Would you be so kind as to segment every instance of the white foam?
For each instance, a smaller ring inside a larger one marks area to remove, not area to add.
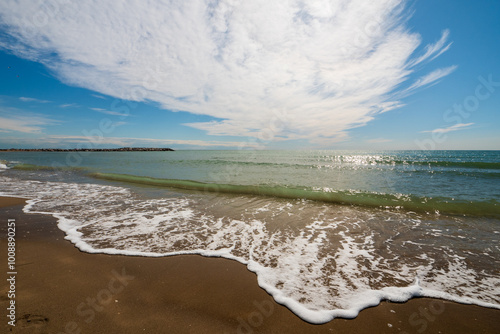
[[[432,297],[495,308],[500,308],[499,277],[473,268],[466,260],[469,248],[461,252],[438,244],[436,239],[429,239],[428,229],[419,219],[409,218],[398,213],[361,211],[348,207],[341,208],[310,203],[306,201],[267,201],[260,207],[245,211],[238,216],[217,216],[208,209],[201,210],[194,198],[141,199],[126,188],[89,184],[31,181],[0,177],[1,195],[30,198],[23,210],[27,213],[49,213],[58,219],[58,227],[65,232],[67,239],[84,252],[156,257],[190,254],[226,258],[238,261],[257,274],[258,284],[282,304],[306,321],[318,324],[327,322],[337,317],[354,318],[365,308],[377,305],[383,300],[404,302],[414,297]],[[273,222],[282,222],[287,221],[291,227],[269,229]],[[387,230],[383,236],[376,224]],[[221,201],[221,208],[227,208],[227,203]],[[401,256],[406,251],[414,256]],[[473,256],[486,256],[480,252]],[[388,286],[388,282],[394,282],[395,286]]]
[[[6,164],[0,163],[0,172],[9,169],[9,168]]]

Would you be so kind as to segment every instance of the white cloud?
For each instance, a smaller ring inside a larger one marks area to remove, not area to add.
[[[424,133],[435,133],[439,132],[440,133],[445,133],[460,130],[462,130],[474,124],[475,123],[460,123],[453,125],[446,128],[438,128],[433,130],[423,131],[420,132]]]
[[[58,106],[61,108],[66,108],[75,107],[79,107],[79,105],[75,103],[70,103],[68,104],[62,104]]]
[[[118,6],[115,1],[73,1],[44,6],[38,1],[0,1],[0,13],[8,38],[0,39],[0,46],[20,56],[43,63],[65,83],[87,88],[108,96],[139,101],[155,101],[165,108],[212,116],[221,120],[187,124],[215,135],[231,135],[286,139],[306,139],[313,143],[327,144],[347,138],[349,129],[364,125],[380,113],[401,106],[397,98],[404,92],[430,83],[450,73],[452,68],[438,69],[411,85],[406,82],[416,70],[415,65],[432,60],[450,47],[448,31],[444,31],[438,42],[424,47],[423,55],[414,55],[422,41],[418,34],[409,32],[405,25],[404,0],[274,1],[265,0],[175,1],[130,0]]]
[[[401,92],[401,97],[419,88],[433,84],[437,83],[439,79],[443,78],[443,77],[447,76],[456,70],[457,66],[448,66],[450,67],[442,68],[438,69],[420,78],[416,81],[408,88]]]
[[[0,132],[20,132],[30,134],[37,134],[42,133],[45,126],[50,125],[57,124],[58,122],[54,120],[50,119],[43,115],[32,113],[25,112],[14,108],[10,108],[0,107]]]
[[[19,97],[19,100],[23,102],[31,102],[44,103],[48,103],[51,101],[44,100],[28,97]]]
[[[119,121],[121,122],[115,122],[111,123],[110,127],[113,128],[114,128],[127,124],[127,122]]]
[[[107,110],[102,108],[89,108],[92,110],[102,113],[115,116],[127,117],[131,115],[127,113],[122,113],[114,111]]]
[[[441,38],[434,44],[430,44],[425,47],[426,52],[421,56],[413,60],[413,65],[416,65],[422,62],[427,60],[431,61],[439,56],[450,48],[452,43],[447,41],[450,33],[447,29],[442,32]]]

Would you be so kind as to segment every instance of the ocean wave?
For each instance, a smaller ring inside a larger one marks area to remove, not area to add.
[[[257,166],[282,167],[305,168],[340,168],[344,167],[349,168],[354,165],[361,166],[407,166],[435,168],[436,167],[462,169],[481,169],[500,170],[500,162],[464,161],[442,160],[425,160],[397,159],[393,156],[380,156],[364,155],[362,156],[332,156],[307,159],[301,162],[267,161],[255,161],[217,158],[207,159],[176,160],[170,159],[160,160],[164,163],[186,165],[184,164],[199,165],[228,165]]]
[[[84,171],[89,169],[84,167],[62,166],[48,166],[31,164],[21,163],[16,163],[18,164],[14,164],[11,168],[16,170],[33,171]]]
[[[347,190],[336,190],[328,188],[303,188],[280,186],[258,185],[246,185],[207,183],[189,180],[163,179],[141,176],[107,173],[92,173],[88,175],[95,178],[113,181],[126,182],[147,185],[199,191],[205,192],[241,195],[250,195],[267,196],[291,199],[302,199],[348,205],[353,205],[399,209],[422,212],[490,216],[500,216],[500,204],[497,200],[481,201],[466,201],[443,197],[423,197],[405,194],[389,194],[363,191]]]

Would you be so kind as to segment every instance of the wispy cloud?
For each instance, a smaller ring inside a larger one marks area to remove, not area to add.
[[[131,115],[127,113],[122,113],[101,108],[89,108],[92,110],[105,114],[116,116],[127,117]]]
[[[29,102],[44,103],[48,103],[51,101],[45,100],[43,100],[35,98],[27,97],[19,97],[19,100],[23,102]]]
[[[436,70],[412,84],[407,81],[424,65],[450,48],[449,33],[446,29],[437,42],[423,47],[420,35],[409,31],[405,25],[404,0],[331,2],[294,0],[285,2],[264,0],[246,1],[131,1],[122,6],[97,0],[66,2],[52,8],[51,19],[38,27],[32,19],[43,9],[27,0],[0,3],[0,14],[7,37],[0,40],[0,46],[20,56],[41,62],[53,71],[63,82],[92,90],[108,96],[137,101],[154,101],[166,109],[212,116],[216,121],[186,124],[214,135],[248,136],[262,138],[299,139],[324,144],[346,139],[350,129],[364,125],[382,112],[397,108],[402,92],[408,93],[436,81],[452,72],[452,67]],[[121,113],[100,110],[111,115]]]
[[[459,123],[454,125],[453,125],[446,128],[438,128],[433,130],[421,131],[423,133],[445,133],[455,131],[462,130],[469,127],[475,123]]]
[[[445,52],[451,47],[452,43],[447,41],[450,33],[447,29],[442,32],[441,38],[434,44],[430,44],[425,47],[425,53],[421,56],[417,58],[412,61],[412,65],[416,65],[420,63],[425,61],[429,61],[433,60]]]
[[[442,68],[438,69],[420,78],[416,81],[408,88],[401,92],[401,96],[406,95],[419,88],[433,84],[437,83],[440,79],[450,74],[456,70],[457,66],[448,66],[450,67]]]
[[[66,108],[79,107],[79,105],[75,103],[71,103],[67,104],[62,104],[58,106],[61,108]]]
[[[117,122],[115,122],[111,123],[111,127],[114,128],[128,124],[126,123],[128,122],[119,121]]]
[[[91,96],[101,99],[106,100],[107,98],[101,95],[95,94],[91,94]]]
[[[11,108],[0,107],[1,116],[0,117],[0,132],[19,132],[29,134],[40,134],[46,126],[55,124],[59,123],[58,121],[48,118],[45,116],[40,114],[25,112],[19,109]]]

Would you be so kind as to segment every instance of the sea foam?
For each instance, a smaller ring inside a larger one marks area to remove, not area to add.
[[[157,257],[188,254],[227,258],[238,261],[257,274],[258,284],[282,304],[306,321],[317,324],[328,322],[336,317],[353,318],[365,308],[377,305],[383,300],[403,302],[415,297],[432,297],[495,308],[500,308],[500,296],[497,288],[500,282],[493,258],[469,247],[453,249],[446,243],[440,244],[444,233],[457,244],[462,238],[466,227],[464,221],[456,222],[460,228],[450,228],[450,221],[428,221],[413,213],[404,213],[320,204],[308,201],[230,196],[214,196],[210,199],[194,196],[163,198],[142,198],[127,188],[95,184],[33,181],[1,176],[0,181],[2,185],[1,195],[30,198],[23,212],[51,214],[58,219],[58,227],[65,232],[67,239],[83,252]],[[474,267],[466,260],[465,251],[473,253],[473,258],[492,263],[492,267]],[[473,237],[482,240],[493,233],[486,231]],[[490,250],[494,255],[499,250],[494,248]]]

